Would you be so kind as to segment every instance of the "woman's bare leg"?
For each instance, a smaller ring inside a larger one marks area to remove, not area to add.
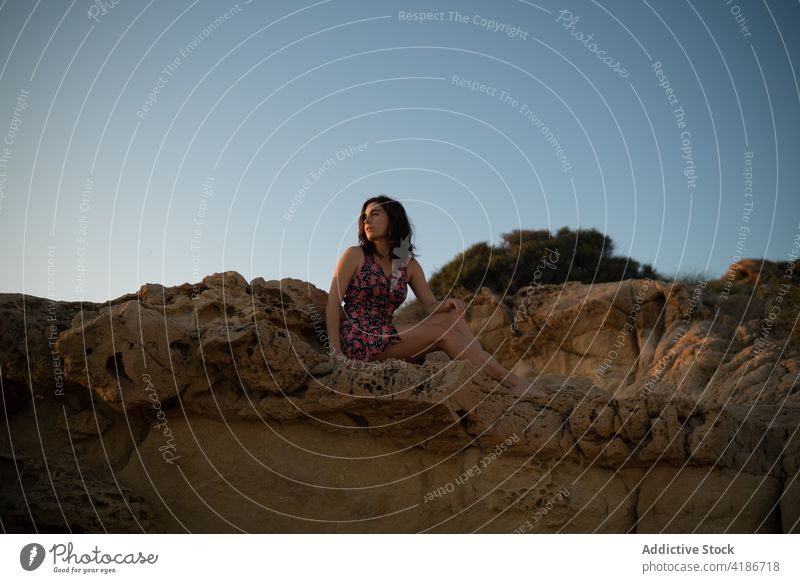
[[[466,322],[460,317],[452,327],[450,337],[455,333],[457,340],[449,340],[450,346],[446,346],[447,338],[443,344],[443,348],[451,358],[458,358],[468,360],[484,371],[491,377],[512,389],[512,393],[519,396],[525,393],[530,384],[530,381],[511,372],[499,363],[492,355],[485,351]]]
[[[393,358],[404,360],[415,360],[427,353],[441,349],[441,342],[444,336],[443,317],[417,323],[400,323],[396,324],[400,341],[388,347],[380,353],[373,354],[372,358],[377,361]]]
[[[444,350],[451,359],[467,359],[484,371],[491,377],[511,389],[513,395],[521,396],[531,382],[507,370],[492,356],[484,350],[466,322],[461,318],[457,318],[453,312],[431,314],[417,324],[398,324],[397,328],[401,341],[373,357],[377,360],[391,358],[410,359],[435,350]]]

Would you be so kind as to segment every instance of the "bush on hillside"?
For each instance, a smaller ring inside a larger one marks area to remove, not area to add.
[[[454,287],[461,286],[469,293],[476,293],[482,285],[501,295],[512,295],[532,282],[543,284],[576,281],[584,283],[597,283],[617,281],[633,278],[660,277],[651,266],[626,257],[614,255],[614,244],[612,240],[595,229],[582,229],[574,231],[562,226],[554,235],[547,230],[516,230],[503,235],[501,245],[493,247],[484,242],[477,243],[457,256],[429,278],[429,284],[436,297],[444,297]]]
[[[427,278],[432,291],[440,299],[454,295],[453,290],[458,290],[455,297],[467,297],[476,293],[483,285],[502,297],[513,295],[520,289],[532,284],[556,284],[570,281],[602,283],[634,278],[663,278],[650,266],[629,258],[614,255],[614,244],[612,240],[595,229],[580,229],[575,231],[563,226],[554,235],[548,230],[516,230],[502,235],[502,243],[496,247],[484,242],[474,244]],[[398,321],[417,321],[427,313],[415,300],[404,306],[398,313]]]

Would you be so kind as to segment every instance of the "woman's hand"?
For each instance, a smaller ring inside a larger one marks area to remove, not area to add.
[[[455,298],[449,298],[442,302],[442,311],[448,311],[452,309],[455,310],[459,317],[463,317],[465,312],[466,308],[465,304],[460,300]]]

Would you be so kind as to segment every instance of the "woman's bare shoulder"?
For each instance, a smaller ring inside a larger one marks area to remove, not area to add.
[[[414,257],[411,257],[406,264],[406,273],[407,271],[409,282],[413,277],[415,273],[421,273],[422,271],[421,265],[419,263]]]
[[[342,253],[338,261],[333,277],[329,294],[331,298],[341,298],[351,281],[363,264],[364,259],[358,246],[352,246],[345,249]]]
[[[348,265],[351,269],[351,271],[356,271],[362,265],[365,258],[362,247],[355,245],[345,249],[341,257],[341,263]]]
[[[365,258],[363,250],[360,245],[349,246],[344,252],[342,256],[348,259],[358,262]]]

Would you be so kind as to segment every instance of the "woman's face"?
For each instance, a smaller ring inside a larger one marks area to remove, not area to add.
[[[369,203],[365,211],[364,225],[367,238],[371,241],[383,238],[388,234],[389,222],[389,218],[384,208],[377,203]]]

